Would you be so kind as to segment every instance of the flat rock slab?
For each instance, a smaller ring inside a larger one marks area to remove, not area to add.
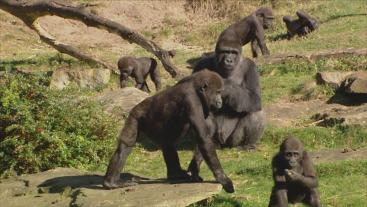
[[[310,155],[312,159],[315,163],[321,163],[338,161],[345,160],[357,160],[355,159],[362,160],[366,160],[367,158],[367,148],[362,148],[360,149],[339,149],[327,150],[315,152],[310,152]]]
[[[122,177],[135,180],[139,185],[123,188],[111,190],[105,190],[102,186],[103,175],[69,168],[57,168],[52,170],[30,175],[14,177],[9,179],[0,180],[0,198],[2,207],[49,206],[110,206],[178,206],[176,207],[186,206],[208,198],[221,191],[221,186],[217,183],[212,182],[171,184],[162,179],[150,179],[128,174],[122,174]]]

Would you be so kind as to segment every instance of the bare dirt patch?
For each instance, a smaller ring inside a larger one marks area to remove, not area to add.
[[[367,158],[367,148],[356,149],[352,149],[346,148],[344,149],[323,150],[322,151],[314,152],[310,152],[310,154],[312,158],[315,163],[319,163],[332,162],[344,160],[357,160],[355,159],[362,160],[366,160]]]
[[[353,124],[363,125],[367,125],[367,104],[363,104],[354,106],[347,106],[339,104],[333,103],[329,104],[326,100],[315,100],[307,101],[291,102],[284,100],[277,103],[271,104],[265,107],[266,114],[268,123],[272,125],[280,127],[295,126],[308,126],[313,125],[328,126],[332,126],[336,124],[355,125]]]

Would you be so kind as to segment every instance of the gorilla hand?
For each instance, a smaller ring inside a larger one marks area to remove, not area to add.
[[[301,180],[301,179],[303,176],[295,171],[293,170],[285,169],[285,174],[287,178],[291,181],[296,181]]]

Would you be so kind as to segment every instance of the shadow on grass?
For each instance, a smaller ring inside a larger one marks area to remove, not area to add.
[[[361,13],[359,14],[351,14],[339,15],[335,15],[331,16],[325,20],[319,23],[327,23],[327,22],[341,18],[349,17],[360,16],[367,16],[367,13]]]

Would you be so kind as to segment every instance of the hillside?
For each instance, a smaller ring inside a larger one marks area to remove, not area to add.
[[[72,86],[60,91],[49,88],[52,72],[58,69],[79,70],[99,69],[99,66],[83,63],[69,56],[59,53],[39,40],[38,36],[18,19],[0,9],[0,175],[3,179],[18,174],[29,174],[61,167],[69,167],[102,173],[106,170],[108,161],[114,149],[115,141],[130,108],[148,94],[129,93],[129,106],[114,108],[126,99],[122,96],[112,100],[118,93],[117,76],[113,74],[108,84],[91,89]],[[301,139],[307,150],[315,153],[314,159],[319,179],[319,189],[323,206],[341,207],[346,206],[361,207],[367,205],[366,185],[367,181],[367,159],[364,155],[367,144],[367,102],[344,104],[333,86],[316,84],[315,75],[319,72],[367,72],[367,55],[351,55],[323,58],[312,61],[295,58],[272,64],[259,64],[257,69],[260,74],[263,104],[268,122],[265,133],[256,152],[247,152],[236,149],[217,150],[219,157],[226,173],[234,182],[236,189],[235,194],[220,193],[201,202],[190,205],[195,206],[267,206],[272,186],[270,163],[284,137],[289,134],[293,134]],[[275,16],[274,24],[266,33],[266,42],[272,56],[292,54],[309,55],[340,50],[367,48],[367,4],[362,0],[349,1],[345,0],[325,1],[300,0],[294,1],[236,1],[224,0],[178,1],[119,1],[67,0],[73,3],[81,3],[96,14],[113,20],[138,32],[157,43],[164,49],[178,51],[173,61],[182,75],[175,80],[160,66],[163,88],[169,87],[185,75],[191,74],[190,61],[199,58],[203,53],[212,51],[218,36],[228,25],[249,14],[260,6],[272,6]],[[127,55],[138,56],[153,56],[137,45],[128,43],[116,35],[84,25],[77,21],[52,16],[41,19],[42,25],[61,41],[71,44],[112,64],[116,64],[119,57]],[[161,178],[167,176],[162,154],[153,143],[142,138],[128,159],[124,171],[153,178]],[[295,12],[301,8],[321,22],[319,28],[305,37],[296,37],[291,40],[279,38],[287,32],[281,18],[285,15],[295,16]],[[192,157],[192,141],[184,141],[178,145],[181,164],[185,169]],[[206,181],[215,180],[204,163],[201,174]],[[250,57],[250,48],[247,44],[243,49],[245,57]],[[72,189],[65,196],[72,201]],[[322,125],[329,116],[332,123]],[[355,159],[353,152],[362,154]],[[148,85],[154,88],[149,78]],[[346,156],[339,159],[341,153]],[[318,155],[323,162],[318,162]]]

